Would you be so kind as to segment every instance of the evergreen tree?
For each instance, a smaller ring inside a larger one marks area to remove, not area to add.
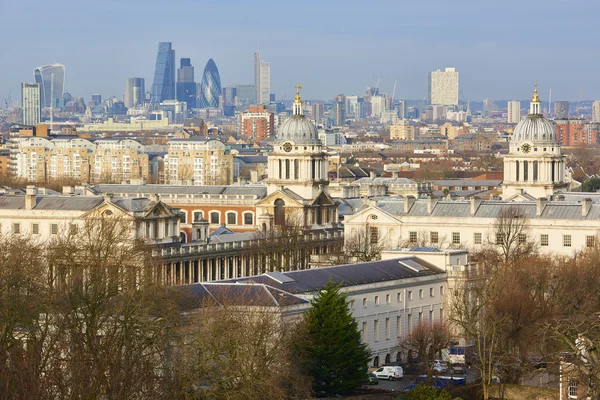
[[[367,345],[361,342],[361,335],[358,329],[358,324],[351,314],[345,294],[340,293],[339,288],[330,281],[326,285],[312,301],[312,306],[305,314],[305,318],[308,340],[304,347],[307,360],[306,373],[314,379],[314,387],[315,393],[344,394],[365,383],[367,376],[368,362],[370,358],[370,352]]]

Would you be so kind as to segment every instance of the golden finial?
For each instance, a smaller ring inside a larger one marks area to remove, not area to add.
[[[296,89],[296,94],[295,101],[296,103],[300,103],[301,101],[299,90],[303,88],[300,84],[297,84],[297,85],[293,87]]]
[[[537,82],[535,82],[534,87],[534,92],[532,98],[532,102],[540,102],[540,100],[537,91]]]

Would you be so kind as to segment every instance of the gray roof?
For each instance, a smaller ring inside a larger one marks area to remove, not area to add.
[[[268,156],[260,155],[237,155],[235,156],[234,157],[234,162],[239,161],[244,164],[267,164],[268,160]]]
[[[77,211],[89,211],[103,203],[103,197],[97,196],[61,196],[53,195],[43,196],[37,195],[35,210],[54,210]],[[0,209],[25,209],[25,195],[0,195]]]
[[[389,185],[408,184],[412,184],[416,183],[416,182],[407,178],[392,178],[378,177],[374,178],[367,177],[356,180],[356,183],[363,184],[376,184]]]
[[[362,208],[365,199],[362,197],[357,198],[333,198],[338,204],[338,215],[342,216],[343,215],[351,215],[355,213]]]
[[[440,186],[499,186],[502,182],[502,180],[481,180],[459,179],[450,179],[448,180],[427,180],[424,182],[429,182],[435,185]]]
[[[222,234],[210,236],[209,243],[225,243],[245,241],[255,239],[255,232],[245,232],[241,233]]]
[[[142,195],[155,194],[170,195],[168,194],[181,195],[223,194],[226,195],[255,195],[259,198],[265,197],[267,190],[265,185],[259,184],[237,185],[207,185],[203,186],[181,185],[170,185],[148,184],[140,185],[118,184],[101,184],[99,185],[91,186],[90,189],[97,193],[132,194],[138,194]]]
[[[150,210],[156,206],[157,202],[151,200],[146,198],[114,198],[110,201],[117,206],[127,211],[134,212],[145,212]]]
[[[430,276],[445,273],[432,265],[418,258],[412,256],[402,258],[352,264],[305,270],[282,272],[275,276],[268,274],[229,280],[231,282],[252,282],[270,285],[293,294],[298,294],[315,292],[321,289],[331,280],[335,284],[339,284],[343,287],[348,287],[425,276]]]

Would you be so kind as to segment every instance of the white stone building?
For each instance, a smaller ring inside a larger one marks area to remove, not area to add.
[[[459,85],[459,73],[453,68],[445,68],[445,71],[437,70],[429,73],[429,100],[431,105],[458,105]]]

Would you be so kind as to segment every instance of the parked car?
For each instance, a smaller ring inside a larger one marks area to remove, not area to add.
[[[377,376],[373,373],[369,373],[367,374],[368,378],[366,379],[368,379],[367,383],[370,385],[373,385],[378,384],[378,380]]]
[[[451,370],[452,374],[463,375],[464,375],[467,373],[467,369],[465,364],[456,363],[458,364],[452,364]]]
[[[448,371],[448,365],[446,361],[442,360],[434,360],[432,369],[436,372],[440,373],[444,373]]]
[[[383,379],[394,380],[403,378],[403,371],[402,367],[396,366],[385,366],[376,370],[374,373],[378,379]]]

